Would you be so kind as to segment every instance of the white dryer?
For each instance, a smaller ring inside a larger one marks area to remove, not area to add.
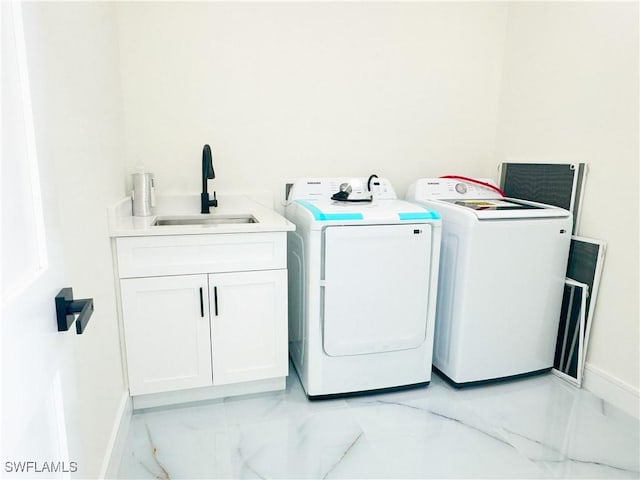
[[[286,218],[296,224],[296,232],[288,232],[289,318],[290,356],[309,398],[428,383],[430,381],[441,226],[440,216],[428,209],[397,198],[389,181],[372,176],[367,178],[319,178],[301,179],[290,185],[285,212]]]
[[[443,226],[433,365],[455,385],[459,386],[547,371],[552,367],[572,228],[572,218],[569,211],[548,205],[502,197],[492,186],[488,188],[471,181],[437,178],[424,178],[411,185],[406,198],[441,213]]]

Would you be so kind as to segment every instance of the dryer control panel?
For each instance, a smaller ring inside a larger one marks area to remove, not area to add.
[[[373,175],[369,177],[346,177],[324,178],[305,178],[296,180],[290,187],[287,197],[287,201],[300,200],[329,199],[337,192],[342,191],[349,191],[349,198],[365,198],[372,197],[379,200],[397,199],[396,193],[388,179],[382,178]]]

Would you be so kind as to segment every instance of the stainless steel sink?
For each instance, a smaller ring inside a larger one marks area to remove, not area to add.
[[[173,216],[157,217],[152,226],[186,226],[209,225],[242,224],[249,224],[258,223],[258,221],[253,215],[215,215],[211,216],[207,215],[203,215],[199,216]]]

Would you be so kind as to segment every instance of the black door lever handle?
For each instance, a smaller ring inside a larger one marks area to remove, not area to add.
[[[76,319],[76,330],[77,334],[82,334],[94,310],[93,298],[73,300],[73,295],[72,288],[64,288],[56,295],[55,300],[58,331],[67,331]]]

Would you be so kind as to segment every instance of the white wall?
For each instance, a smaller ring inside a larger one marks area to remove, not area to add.
[[[587,162],[589,167],[580,231],[581,235],[605,240],[608,244],[589,351],[586,385],[606,397],[611,395],[600,387],[618,389],[636,396],[631,408],[638,414],[639,358],[638,261],[639,228],[638,63],[638,3],[580,2],[515,2],[509,4],[508,24],[497,149],[499,158],[536,161],[564,161]],[[597,375],[610,382],[606,387]]]
[[[124,166],[122,158],[122,108],[118,70],[118,54],[114,5],[107,3],[86,3],[24,3],[25,32],[31,82],[37,147],[44,157],[53,162],[58,202],[59,222],[63,228],[64,261],[67,286],[73,287],[75,298],[94,297],[95,311],[85,332],[68,343],[72,351],[57,351],[58,356],[72,356],[74,369],[64,374],[74,377],[73,389],[63,392],[68,425],[70,459],[78,463],[78,478],[98,478],[110,446],[111,436],[126,394],[121,367],[113,275],[105,207],[124,196]],[[74,330],[64,335],[76,335]]]
[[[483,165],[494,165],[494,146],[507,5],[502,3],[242,3],[135,2],[118,4],[122,76],[125,108],[127,174],[132,172],[140,159],[155,174],[158,192],[199,192],[202,144],[212,143],[217,178],[211,187],[221,190],[264,188],[281,194],[284,180],[301,176],[366,175],[373,173],[389,177],[401,195],[416,177],[448,173],[487,174]]]

